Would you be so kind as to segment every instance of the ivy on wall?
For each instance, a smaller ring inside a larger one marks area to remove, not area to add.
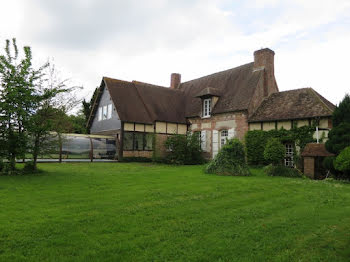
[[[283,143],[287,143],[285,142],[293,143],[296,147],[300,148],[300,152],[302,152],[306,144],[311,142],[315,142],[313,135],[315,131],[315,126],[305,126],[297,128],[298,127],[293,126],[293,128],[289,130],[284,129],[276,130],[264,131],[260,130],[248,131],[245,136],[245,142],[247,153],[247,160],[250,165],[265,165],[266,161],[264,158],[264,151],[267,141],[271,138],[275,138],[279,139]],[[295,160],[298,160],[299,155],[294,155]],[[293,151],[296,152],[296,150]]]

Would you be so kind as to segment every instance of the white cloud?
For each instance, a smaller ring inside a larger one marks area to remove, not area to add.
[[[329,1],[300,1],[254,0],[239,4],[235,1],[222,0],[172,1],[155,0],[145,1],[115,1],[101,0],[77,1],[17,0],[15,1],[1,1],[0,8],[3,12],[0,16],[0,48],[6,38],[17,37],[19,45],[29,44],[33,50],[37,63],[45,61],[49,57],[54,57],[57,67],[61,69],[62,75],[73,78],[75,83],[84,85],[85,89],[82,95],[89,96],[105,75],[126,80],[138,80],[168,86],[171,72],[181,72],[184,81],[252,61],[254,51],[262,47],[270,47],[276,51],[276,77],[281,90],[311,86],[336,104],[350,88],[347,86],[346,61],[349,61],[349,21],[350,2],[346,0]]]

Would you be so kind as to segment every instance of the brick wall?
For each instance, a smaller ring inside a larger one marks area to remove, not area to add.
[[[309,177],[313,179],[314,178],[315,168],[315,161],[313,157],[304,157],[304,174]]]
[[[207,159],[212,157],[212,149],[213,129],[218,131],[225,130],[234,129],[235,133],[234,137],[235,137],[243,141],[245,134],[248,130],[247,114],[243,112],[235,112],[231,113],[218,114],[213,116],[209,118],[200,118],[200,117],[188,119],[191,124],[191,129],[193,132],[205,130],[210,131],[211,135],[206,137],[211,140],[209,141],[210,147],[208,148],[208,152],[205,152],[204,155]]]
[[[141,157],[152,158],[152,156],[153,152],[151,151],[123,151],[123,157]]]

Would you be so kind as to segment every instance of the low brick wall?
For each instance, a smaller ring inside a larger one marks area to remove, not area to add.
[[[154,151],[123,151],[123,157],[141,157],[152,158],[153,152]]]
[[[309,177],[313,179],[314,179],[315,173],[315,161],[314,157],[304,157],[304,174]]]

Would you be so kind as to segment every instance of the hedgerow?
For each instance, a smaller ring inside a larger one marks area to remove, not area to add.
[[[313,125],[311,126],[304,126],[298,128],[294,126],[291,130],[285,130],[285,129],[265,131],[260,130],[248,131],[245,137],[245,143],[246,147],[248,164],[253,165],[264,165],[268,164],[264,157],[264,150],[268,140],[272,138],[276,138],[283,143],[285,142],[289,142],[300,148],[301,153],[307,143],[313,142],[316,140],[312,137],[315,131],[315,126]],[[293,156],[296,162],[298,159],[298,155]],[[293,151],[296,152],[296,150]]]

